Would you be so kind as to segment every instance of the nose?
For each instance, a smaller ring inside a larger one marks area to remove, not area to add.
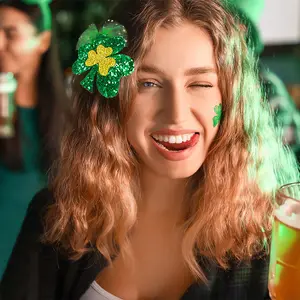
[[[5,48],[7,43],[5,34],[4,30],[0,29],[0,52],[4,50]]]
[[[185,122],[187,120],[190,113],[190,104],[188,100],[188,98],[185,93],[185,89],[180,87],[173,87],[168,90],[168,95],[166,95],[167,101],[165,101],[166,105],[165,107],[165,111],[168,117],[168,122],[175,124],[181,124]]]

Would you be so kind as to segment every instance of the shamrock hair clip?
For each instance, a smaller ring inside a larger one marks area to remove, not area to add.
[[[94,90],[94,82],[96,76],[96,86],[101,95],[107,98],[115,97],[118,93],[121,77],[130,75],[134,70],[134,62],[129,56],[122,54],[117,54],[125,47],[127,40],[127,34],[124,26],[109,20],[104,25],[99,32],[95,24],[90,25],[89,27],[80,37],[77,44],[78,58],[73,65],[72,68],[73,73],[78,75],[90,70],[86,76],[80,83],[83,87],[92,93]]]

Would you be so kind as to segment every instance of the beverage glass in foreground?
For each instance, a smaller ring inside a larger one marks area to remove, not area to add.
[[[15,110],[14,95],[17,86],[17,82],[12,73],[0,73],[0,137],[5,138],[13,137],[15,133],[14,130],[13,117]]]
[[[276,195],[276,206],[272,234],[270,265],[269,276],[269,289],[272,300],[300,300],[300,182],[282,186],[278,191]]]

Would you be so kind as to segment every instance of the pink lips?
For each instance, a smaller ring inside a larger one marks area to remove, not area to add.
[[[174,152],[169,151],[159,146],[157,142],[152,138],[151,139],[154,145],[160,154],[166,159],[172,161],[179,161],[187,159],[192,153],[199,140],[200,136],[199,134],[195,134],[192,138],[190,142],[190,146],[187,148],[186,149]],[[187,132],[185,133],[191,133],[191,131]],[[181,134],[183,134],[183,131],[181,131]],[[157,134],[159,133],[155,133],[153,134]],[[172,133],[172,134],[176,135],[173,133]]]

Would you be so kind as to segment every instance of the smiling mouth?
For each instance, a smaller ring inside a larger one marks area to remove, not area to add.
[[[195,132],[190,138],[190,139],[186,141],[182,141],[181,143],[176,143],[168,141],[161,141],[151,135],[152,138],[158,146],[165,150],[172,152],[180,152],[192,147],[197,143],[197,135],[199,135],[199,132]]]

